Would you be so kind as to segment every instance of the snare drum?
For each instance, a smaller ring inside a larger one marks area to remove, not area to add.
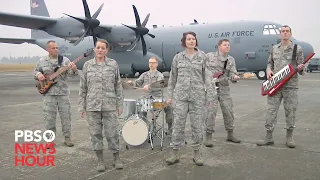
[[[132,99],[124,99],[124,103],[123,107],[124,105],[123,110],[124,108],[123,115],[124,119],[126,119],[132,115],[135,114],[136,108],[136,100]]]
[[[133,114],[135,115],[130,116],[126,122],[124,124],[121,131],[122,132],[122,136],[125,142],[130,145],[135,146],[141,145],[142,144],[147,140],[149,133],[149,123],[148,123],[137,115],[138,114]]]
[[[163,99],[164,103],[163,101],[162,103],[162,99],[156,99],[152,101],[152,105],[154,110],[162,110],[163,107],[163,109],[167,107],[167,103],[165,99]]]
[[[143,99],[139,99],[138,98],[137,103],[141,105],[141,109],[138,111],[144,112],[148,112],[151,108],[152,103],[150,98],[141,98]]]

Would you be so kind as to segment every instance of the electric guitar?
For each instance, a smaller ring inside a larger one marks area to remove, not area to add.
[[[69,67],[67,66],[62,66],[64,67],[56,68],[54,72],[54,73],[43,75],[45,76],[45,80],[42,81],[38,80],[36,86],[40,94],[44,94],[47,93],[50,88],[57,83],[55,80],[55,78],[64,72],[68,70]],[[89,56],[93,51],[93,49],[90,50],[77,58],[75,60],[71,61],[75,64],[79,61],[85,57]]]

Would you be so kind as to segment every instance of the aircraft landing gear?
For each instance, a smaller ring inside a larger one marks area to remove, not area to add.
[[[257,72],[255,72],[256,76],[259,80],[266,80],[267,79],[267,75],[265,70],[261,70]]]

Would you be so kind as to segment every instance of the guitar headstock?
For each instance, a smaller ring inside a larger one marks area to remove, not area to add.
[[[84,57],[86,57],[93,53],[93,48],[88,50],[86,51],[88,52],[84,53]]]

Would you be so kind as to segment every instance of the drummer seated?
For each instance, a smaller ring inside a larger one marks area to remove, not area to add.
[[[152,85],[157,84],[162,84],[158,82],[164,80],[164,76],[161,72],[157,70],[158,64],[158,59],[155,57],[151,57],[149,60],[149,71],[147,71],[141,74],[138,79],[137,79],[133,81],[130,80],[126,82],[131,85],[142,89],[144,93],[143,96],[148,96],[148,97],[152,96],[155,99],[162,99],[163,95],[163,88],[153,88]],[[167,106],[164,110],[166,114],[166,121],[168,124],[168,129],[171,131],[173,119],[173,111],[171,106]]]

